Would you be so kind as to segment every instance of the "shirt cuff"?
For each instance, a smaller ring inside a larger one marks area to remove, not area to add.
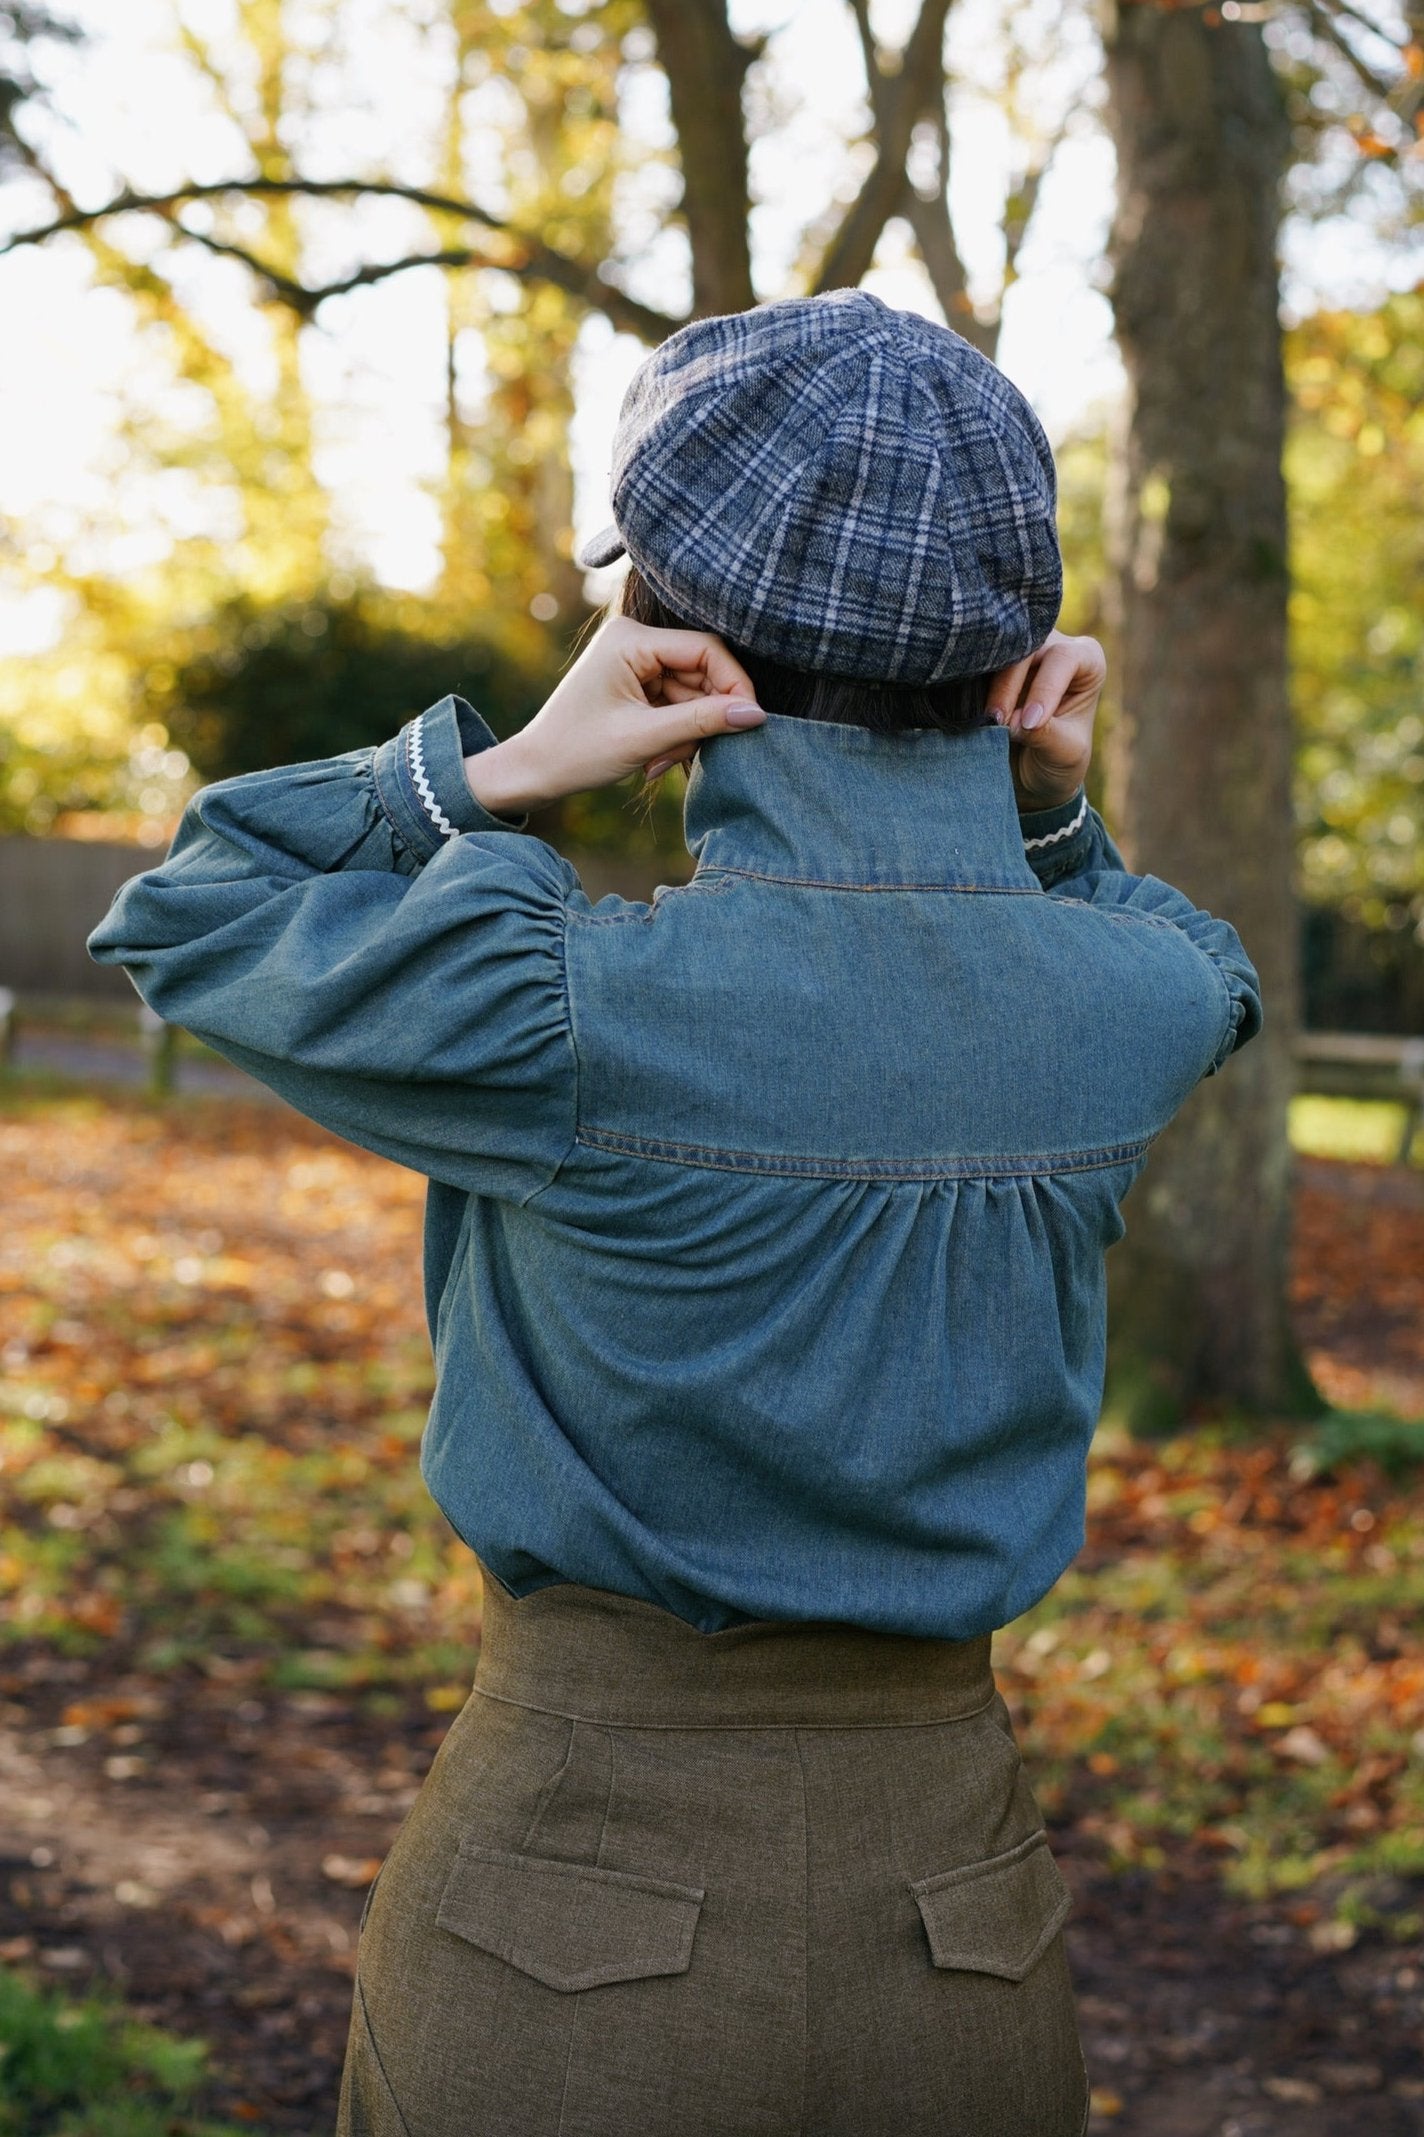
[[[377,750],[373,762],[373,777],[380,804],[400,841],[419,862],[429,861],[448,842],[466,832],[520,832],[528,822],[527,814],[514,819],[496,816],[482,806],[471,791],[464,770],[464,758],[494,746],[497,739],[480,715],[464,699],[451,695],[418,716]]]
[[[1076,793],[1065,802],[1048,809],[1020,813],[1019,820],[1026,858],[1036,870],[1051,868],[1058,872],[1072,872],[1062,868],[1063,861],[1072,859],[1080,845],[1085,848],[1091,839],[1093,826],[1085,789],[1081,784]]]

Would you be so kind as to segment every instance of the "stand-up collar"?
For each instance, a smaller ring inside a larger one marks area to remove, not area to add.
[[[772,715],[758,728],[712,737],[699,748],[685,797],[685,834],[699,870],[727,869],[795,881],[881,887],[917,885],[1023,889],[1039,887],[1025,854],[1010,769],[1008,730],[995,724],[955,735],[925,728],[887,737],[859,727]]]

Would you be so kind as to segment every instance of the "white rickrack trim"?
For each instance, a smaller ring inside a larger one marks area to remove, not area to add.
[[[439,805],[429,778],[425,763],[423,741],[423,724],[425,715],[421,714],[411,725],[409,732],[408,757],[412,780],[424,811],[444,838],[454,838],[460,835],[459,829],[448,818]]]
[[[1088,806],[1087,798],[1085,794],[1078,811],[1073,819],[1051,833],[1024,840],[1025,852],[1054,845],[1069,837],[1080,829],[1086,817]]]

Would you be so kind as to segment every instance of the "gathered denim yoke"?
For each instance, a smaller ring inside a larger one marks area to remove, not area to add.
[[[144,998],[339,1134],[427,1174],[426,1285],[438,1380],[421,1451],[424,1478],[453,1526],[514,1596],[567,1580],[656,1602],[707,1632],[754,1619],[830,1620],[921,1636],[968,1639],[1008,1622],[1043,1595],[1082,1545],[1086,1454],[1102,1399],[1106,1256],[1151,1143],[1195,1087],[1260,1027],[1259,982],[1235,932],[1155,877],[1132,875],[1085,795],[1031,816],[1016,810],[1006,729],[887,736],[782,717],[702,744],[685,798],[693,878],[644,902],[588,898],[567,859],[472,799],[461,760],[495,739],[468,705],[448,698],[379,749],[227,781],[195,796],[165,864],[126,885],[90,943],[96,958],[126,965]]]

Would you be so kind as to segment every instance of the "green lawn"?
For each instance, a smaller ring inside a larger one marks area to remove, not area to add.
[[[72,1998],[0,1969],[0,2137],[253,2137],[254,2125],[219,2124],[192,2117],[188,2107],[203,2086],[207,2053],[200,2042],[183,2041],[132,2020],[114,2002],[96,1997]]]
[[[1332,1097],[1298,1096],[1290,1104],[1290,1136],[1293,1147],[1304,1155],[1386,1164],[1396,1162],[1406,1120],[1405,1106],[1384,1101],[1359,1101]],[[1424,1127],[1415,1134],[1411,1155],[1412,1165],[1424,1168]]]

